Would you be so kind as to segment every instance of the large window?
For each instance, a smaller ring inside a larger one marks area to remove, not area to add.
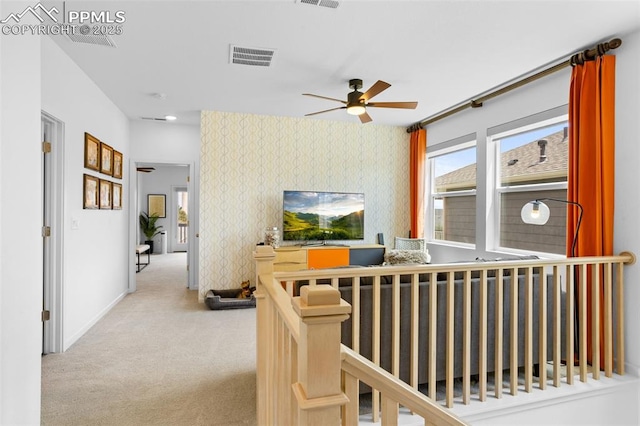
[[[491,139],[496,143],[497,185],[496,191],[499,208],[499,217],[498,224],[500,248],[507,248],[561,254],[566,253],[566,203],[546,201],[551,213],[549,222],[543,226],[524,224],[520,216],[521,209],[527,202],[538,199],[547,198],[566,200],[568,161],[568,124],[565,116],[496,135]]]
[[[443,152],[436,152],[429,156],[430,179],[431,183],[430,217],[433,231],[432,238],[436,240],[443,240],[471,244],[475,244],[476,222],[476,148],[474,143],[465,143],[453,150],[447,150]]]

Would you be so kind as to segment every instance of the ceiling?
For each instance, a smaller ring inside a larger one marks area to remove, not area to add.
[[[383,1],[341,0],[337,8],[320,7],[291,0],[177,1],[66,1],[66,10],[124,11],[123,34],[111,36],[117,48],[71,42],[66,36],[53,37],[61,47],[129,118],[177,116],[175,123],[198,124],[201,109],[294,117],[340,106],[337,102],[301,95],[309,93],[346,100],[349,79],[362,78],[365,90],[379,79],[390,83],[391,87],[376,97],[375,101],[419,101],[416,110],[368,108],[374,124],[407,126],[552,62],[616,36],[623,39],[621,49],[638,47],[625,46],[623,36],[640,28],[640,1],[555,1],[551,0],[493,1]],[[230,45],[275,49],[272,66],[263,67],[229,64]],[[340,110],[307,118],[311,120],[335,120],[359,123],[359,119]],[[166,94],[165,100],[152,96],[158,93]]]

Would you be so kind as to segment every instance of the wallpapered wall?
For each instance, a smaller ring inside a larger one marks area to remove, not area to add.
[[[250,279],[254,285],[255,269],[252,254],[256,244],[261,240],[264,228],[271,225],[282,229],[282,190],[295,190],[361,192],[365,193],[365,240],[349,244],[372,244],[376,242],[376,233],[383,232],[388,247],[395,235],[406,235],[410,229],[408,173],[409,137],[404,128],[369,124],[335,122],[319,120],[204,111],[201,115],[200,222],[199,236],[200,256],[200,301],[209,289],[238,288],[243,280]]]

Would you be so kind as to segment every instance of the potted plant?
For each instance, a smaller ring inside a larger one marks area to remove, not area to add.
[[[157,226],[156,223],[159,218],[160,217],[156,214],[149,215],[145,212],[141,212],[139,218],[140,225],[143,233],[147,239],[144,243],[150,246],[149,253],[153,253],[153,248],[154,243],[153,238],[161,232],[162,226]]]

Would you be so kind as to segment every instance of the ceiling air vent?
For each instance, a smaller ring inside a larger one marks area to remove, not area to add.
[[[233,45],[231,45],[230,54],[230,63],[254,66],[270,67],[275,51],[274,49],[244,47]]]
[[[339,0],[297,0],[301,3],[313,5],[335,9],[339,6],[340,2]]]
[[[71,34],[67,34],[68,38],[75,43],[80,43],[98,45],[112,47],[116,48],[117,46],[113,40],[107,35],[95,35]]]

